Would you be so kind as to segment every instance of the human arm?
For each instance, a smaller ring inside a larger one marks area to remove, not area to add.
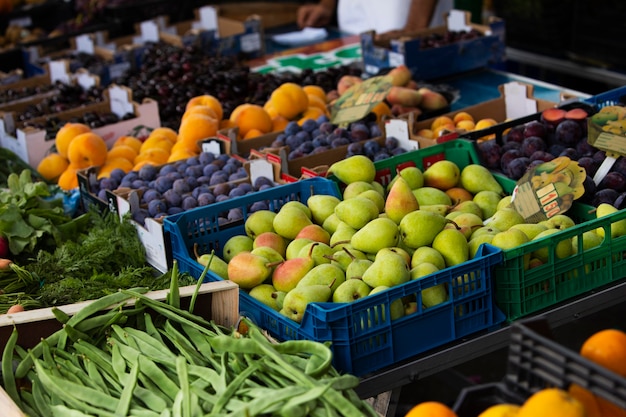
[[[408,18],[403,30],[409,32],[424,29],[429,27],[432,16],[437,4],[437,0],[412,0],[411,3],[408,14]]]
[[[320,0],[319,4],[304,5],[299,8],[297,12],[297,20],[298,26],[302,28],[307,27],[321,27],[329,24],[335,12],[337,0]]]

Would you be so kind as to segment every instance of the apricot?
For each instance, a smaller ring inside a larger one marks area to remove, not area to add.
[[[82,123],[74,123],[68,122],[59,129],[55,137],[55,145],[58,153],[62,156],[67,158],[68,154],[68,149],[69,145],[74,138],[80,134],[90,132],[91,128],[87,125]]]
[[[239,134],[243,139],[250,130],[255,129],[263,133],[263,134],[268,133],[272,130],[272,121],[270,116],[260,105],[252,104],[245,104],[237,107],[233,112],[230,119],[239,129]]]
[[[123,158],[128,160],[132,162],[137,157],[138,153],[133,147],[126,145],[119,145],[111,148],[108,152],[107,156],[107,160],[114,158]]]
[[[72,190],[78,187],[78,182],[77,171],[81,169],[81,168],[74,165],[70,163],[66,169],[59,177],[57,183],[60,188],[66,191]]]
[[[149,133],[148,138],[150,138],[156,136],[162,136],[168,138],[174,144],[177,140],[178,136],[177,132],[173,129],[168,127],[159,127],[154,129]]]
[[[270,98],[271,104],[277,113],[290,120],[293,120],[309,107],[308,99],[308,95],[300,85],[290,82],[286,82],[277,87],[271,94]]]
[[[326,93],[322,87],[315,85],[306,85],[302,87],[304,91],[309,97],[312,96],[316,96],[321,99],[325,102],[327,101]]]
[[[198,105],[208,106],[214,110],[217,118],[220,121],[223,117],[223,108],[220,102],[217,98],[213,96],[208,94],[196,96],[191,98],[187,103],[185,111],[189,110],[192,107]]]
[[[455,124],[456,124],[461,121],[468,121],[475,122],[474,117],[470,114],[464,111],[460,111],[454,115],[452,119]]]
[[[185,142],[189,148],[199,153],[198,141],[214,136],[217,132],[219,122],[215,119],[203,114],[195,113],[185,118],[180,124],[178,134],[178,142]]]
[[[118,138],[117,138],[112,147],[123,145],[132,147],[138,154],[142,144],[142,141],[136,137],[132,136],[122,136]]]
[[[51,153],[44,157],[40,162],[37,167],[37,171],[42,177],[48,181],[53,181],[57,179],[67,168],[70,162],[64,157],[58,153],[54,152],[56,153]]]
[[[69,164],[79,168],[85,168],[91,166],[101,166],[106,160],[108,150],[105,141],[98,135],[92,132],[87,132],[77,136],[71,141],[67,150]]]

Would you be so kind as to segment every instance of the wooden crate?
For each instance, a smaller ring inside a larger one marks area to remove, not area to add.
[[[239,319],[239,286],[231,281],[221,281],[201,284],[196,302],[194,313],[206,319],[211,319],[216,323],[228,327],[235,326]],[[19,345],[24,348],[31,348],[43,338],[47,337],[61,328],[61,324],[54,316],[51,308],[41,308],[43,309],[30,310],[14,314],[8,314],[0,315],[0,347],[5,346],[14,326],[16,326],[20,334]],[[27,417],[0,386],[0,408],[2,417]],[[187,308],[192,295],[195,291],[196,285],[180,287],[181,308]],[[57,307],[62,311],[71,316],[93,301],[86,301]],[[169,292],[169,289],[147,292],[145,295],[155,300],[164,300]]]

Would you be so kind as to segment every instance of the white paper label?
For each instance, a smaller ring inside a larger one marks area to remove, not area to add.
[[[79,35],[75,37],[76,49],[77,51],[92,55],[94,54],[94,43],[92,37],[87,34]]]
[[[126,113],[134,113],[133,105],[130,101],[128,90],[118,86],[113,85],[109,88],[109,92],[111,112],[122,118]]]
[[[214,7],[206,6],[199,9],[200,23],[200,28],[207,30],[218,30],[218,18],[216,9]]]
[[[85,71],[79,71],[76,75],[76,80],[79,85],[84,89],[82,90],[88,90],[93,87],[97,85],[97,79],[94,75],[89,73]]]
[[[55,60],[49,62],[50,75],[51,83],[55,84],[55,82],[59,81],[65,84],[70,84],[70,76],[68,73],[67,68],[68,66],[67,61],[61,60]]]
[[[142,37],[143,42],[159,42],[159,29],[157,23],[153,21],[145,21],[140,24],[141,39]]]
[[[409,133],[409,126],[407,121],[399,119],[390,119],[385,122],[385,134],[386,138],[395,137],[399,142],[399,146],[408,151],[411,150],[415,150],[419,148],[418,142],[410,140]]]
[[[273,165],[264,159],[253,159],[249,161],[250,175],[250,180],[253,185],[258,177],[265,177],[271,180],[275,179],[274,178],[274,170]]]
[[[393,68],[402,65],[406,64],[405,63],[404,55],[400,53],[396,52],[389,52],[389,66]]]
[[[470,31],[471,27],[467,24],[465,11],[453,9],[454,10],[450,10],[447,20],[447,27],[449,31]]]
[[[527,97],[527,88],[524,84],[513,82],[504,84],[505,104],[505,110],[507,119],[514,119],[523,117],[537,112],[537,102],[534,100]]]
[[[9,26],[27,27],[32,26],[32,20],[30,16],[25,16],[13,19],[9,22]]]
[[[202,142],[202,147],[201,145],[202,152],[212,153],[213,154],[217,156],[221,155],[222,151],[222,146],[219,140],[207,140]]]
[[[257,51],[261,49],[261,38],[259,33],[251,33],[253,34],[242,35],[240,39],[240,45],[241,51],[246,52],[252,52]]]

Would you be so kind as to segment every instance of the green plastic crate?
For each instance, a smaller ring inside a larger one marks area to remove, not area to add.
[[[593,207],[575,202],[566,214],[576,220],[577,226],[539,240],[530,242],[514,249],[503,251],[503,262],[495,267],[495,293],[497,306],[505,313],[509,322],[524,316],[540,311],[592,290],[609,285],[626,277],[626,236],[605,239],[600,246],[583,252],[580,247],[577,254],[560,260],[555,256],[554,248],[559,242],[577,236],[580,243],[582,233],[602,227],[609,231],[611,224],[626,218],[626,209],[604,218],[596,219]],[[457,139],[376,162],[377,178],[383,185],[388,184],[398,171],[407,166],[415,166],[424,170],[438,160],[447,159],[454,162],[461,168],[473,163],[481,163],[474,141],[463,139]],[[530,269],[524,267],[526,257],[536,250],[549,247],[549,261],[541,266]],[[513,192],[516,182],[499,174],[493,174],[507,193]]]

